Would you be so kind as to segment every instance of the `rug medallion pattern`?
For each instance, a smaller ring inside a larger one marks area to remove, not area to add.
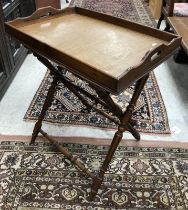
[[[105,180],[98,194],[93,202],[88,202],[87,198],[90,191],[91,180],[76,168],[61,154],[57,152],[53,146],[47,143],[37,143],[33,146],[29,146],[27,142],[0,142],[0,210],[44,210],[67,209],[87,209],[92,210],[101,209],[130,209],[134,210],[143,209],[151,209],[162,210],[166,209],[177,210],[183,210],[188,209],[188,150],[175,148],[142,148],[119,146],[105,176]],[[90,170],[97,171],[107,151],[108,146],[66,143],[64,146],[75,154],[83,163],[88,165]]]
[[[115,129],[116,125],[104,117],[93,110],[89,110],[79,101],[77,97],[73,94],[60,82],[55,95],[53,102],[44,119],[46,122],[55,123],[66,125],[78,125],[111,129]],[[166,111],[154,74],[152,72],[151,74],[137,104],[133,116],[134,126],[138,131],[148,133],[170,133]],[[96,0],[94,4],[92,0],[74,0],[69,4],[72,6],[78,6],[116,16],[116,17],[125,18],[151,26],[154,26],[154,19],[152,18],[146,5],[143,0],[132,0],[102,1]],[[38,90],[24,118],[27,120],[37,120],[42,108],[51,80],[49,74],[47,73]],[[125,110],[134,90],[134,86],[132,86],[118,96],[113,96],[113,99]],[[88,91],[93,94],[95,91],[90,88],[87,84],[69,73],[68,77],[77,84],[84,88]]]

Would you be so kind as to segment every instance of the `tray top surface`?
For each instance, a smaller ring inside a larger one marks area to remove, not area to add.
[[[25,33],[59,51],[70,56],[74,59],[76,59],[113,77],[118,79],[123,74],[125,74],[127,68],[138,64],[147,51],[163,43],[167,43],[165,41],[133,30],[100,20],[74,13],[67,13],[50,18],[42,18],[37,21],[31,21],[26,24],[19,27],[19,30]]]

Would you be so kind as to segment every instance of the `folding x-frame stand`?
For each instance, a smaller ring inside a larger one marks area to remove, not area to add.
[[[131,100],[125,112],[123,112],[119,106],[115,103],[110,96],[110,93],[100,88],[96,85],[90,84],[91,87],[95,89],[97,95],[92,95],[83,89],[68,81],[66,77],[61,72],[62,68],[59,66],[55,67],[50,61],[38,54],[34,53],[34,54],[38,59],[41,62],[50,70],[50,74],[53,76],[53,80],[49,89],[40,115],[35,125],[32,136],[31,143],[32,144],[34,143],[39,133],[40,133],[47,139],[53,143],[58,149],[61,152],[74,164],[78,167],[89,176],[93,179],[93,183],[91,187],[91,191],[88,200],[92,201],[97,193],[103,181],[104,175],[108,168],[110,162],[122,138],[125,131],[129,131],[135,138],[136,140],[140,140],[140,134],[135,130],[131,124],[131,117],[135,106],[141,92],[148,78],[149,74],[144,76],[136,82],[135,89]],[[44,118],[46,112],[51,105],[53,97],[58,81],[60,81],[72,92],[77,96],[86,107],[92,108],[96,111],[104,116],[113,122],[118,125],[118,129],[115,134],[112,141],[107,154],[98,174],[96,175],[91,172],[75,157],[64,148],[55,141],[55,140],[42,130],[42,122]],[[110,115],[96,107],[96,104],[100,104],[112,112],[114,116]],[[91,99],[94,103],[90,103],[82,94]]]

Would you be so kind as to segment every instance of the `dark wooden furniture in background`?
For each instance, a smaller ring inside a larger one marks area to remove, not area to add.
[[[174,60],[177,62],[188,62],[188,17],[178,17],[174,16],[172,17],[168,17],[168,19],[167,20],[173,31],[175,33],[182,37],[182,47],[176,55],[175,53]]]
[[[165,19],[166,21],[166,26],[164,30],[176,33],[181,36],[182,36],[182,45],[179,50],[178,50],[174,56],[174,58],[175,62],[182,63],[187,63],[188,58],[187,53],[187,32],[188,8],[188,0],[163,0],[163,5],[161,9],[161,15],[158,22],[157,27],[158,28],[160,28],[162,20]]]
[[[4,94],[14,77],[20,67],[26,56],[28,49],[24,48],[22,44],[15,39],[6,34],[4,28],[4,22],[12,20],[18,17],[22,17],[30,15],[35,9],[35,4],[33,4],[33,0],[26,0],[28,1],[20,0],[3,0],[1,1],[0,2],[0,101]]]
[[[164,18],[167,22],[166,21],[166,26],[165,31],[169,31],[170,27],[167,20],[167,17],[178,16],[188,16],[188,2],[187,4],[188,0],[163,0],[163,4],[161,10],[161,15],[158,22],[157,27],[159,29],[161,25],[162,20],[164,20]]]
[[[73,163],[90,177],[93,182],[90,195],[88,199],[93,200],[104,179],[104,175],[121,140],[125,131],[129,131],[133,135],[135,139],[140,140],[140,135],[133,126],[134,122],[131,118],[137,101],[151,71],[169,57],[181,43],[181,38],[169,33],[128,21],[92,11],[77,7],[73,8],[69,7],[63,10],[56,10],[51,7],[47,7],[39,10],[29,17],[24,19],[19,19],[5,24],[7,32],[18,39],[29,48],[33,51],[35,56],[50,70],[53,80],[49,89],[39,118],[35,125],[32,136],[31,143],[34,143],[39,133],[40,133],[47,139],[54,143],[57,148]],[[57,85],[60,80],[64,85],[79,98],[82,103],[89,109],[93,109],[107,118],[116,124],[118,128],[114,136],[104,161],[98,173],[91,172],[88,168],[62,146],[46,133],[42,129],[42,122],[46,112],[52,101]],[[115,103],[111,97],[111,93],[118,94],[134,83],[136,83],[133,95],[125,112]],[[87,81],[89,85],[95,89],[96,94],[91,94],[81,87],[79,87],[65,75],[69,71],[79,77]],[[110,115],[100,109],[101,105],[110,111]],[[56,65],[51,61],[57,62]]]
[[[175,33],[182,37],[182,46],[187,54],[188,54],[188,17],[178,17],[172,16],[174,17],[169,17],[168,20],[169,23]]]

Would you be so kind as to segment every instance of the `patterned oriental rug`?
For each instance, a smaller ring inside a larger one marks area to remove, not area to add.
[[[93,110],[89,111],[85,106],[81,104],[77,97],[61,84],[63,83],[59,83],[53,103],[46,115],[45,120],[47,122],[62,124],[90,126],[113,129],[117,126],[104,117]],[[166,111],[154,74],[152,72],[138,101],[133,115],[133,119],[135,122],[134,126],[138,131],[147,133],[164,134],[170,133]],[[121,18],[125,18],[151,26],[154,26],[155,22],[151,15],[145,2],[141,0],[102,0],[74,0],[69,4],[72,6],[76,5],[93,10],[110,14]],[[42,108],[51,80],[49,73],[47,73],[32,101],[32,102],[24,118],[27,120],[37,120]],[[124,109],[125,109],[132,95],[134,89],[134,85],[118,96],[113,96],[113,99]],[[95,92],[87,84],[71,74],[65,75],[91,93]]]
[[[188,209],[188,149],[182,148],[146,147],[119,146],[114,157],[105,176],[104,182],[98,194],[93,202],[88,202],[87,199],[90,189],[91,180],[73,166],[62,154],[58,153],[52,145],[42,142],[38,142],[33,146],[29,146],[27,142],[15,141],[4,141],[0,143],[0,209],[5,210],[44,210],[67,209],[92,210],[97,209],[103,210],[116,209],[126,209],[133,210],[143,209],[162,210],[166,209],[183,210]],[[108,146],[100,145],[65,143],[64,146],[76,154],[82,162],[88,165],[91,170],[97,171],[102,160],[107,151]]]
[[[70,2],[70,6],[76,6],[81,7],[103,13],[111,15],[120,18],[126,19],[146,25],[153,27],[155,27],[156,23],[145,0],[73,0]]]

